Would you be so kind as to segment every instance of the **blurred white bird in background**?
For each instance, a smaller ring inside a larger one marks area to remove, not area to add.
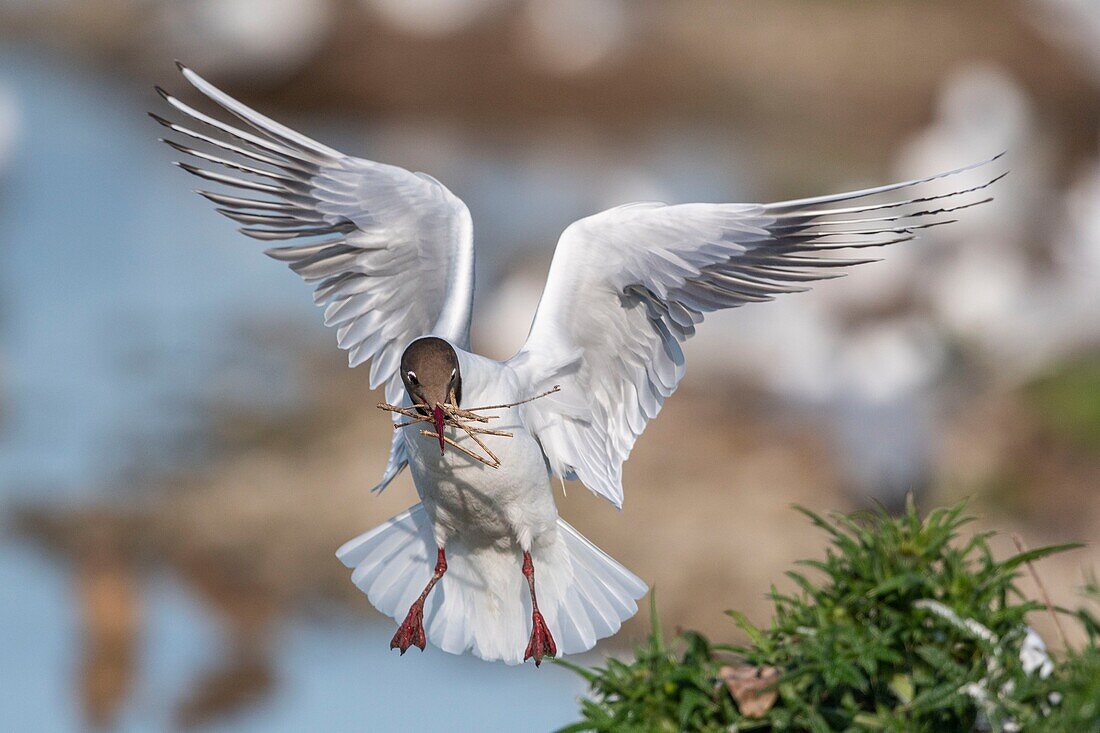
[[[536,66],[564,76],[587,71],[605,62],[628,43],[631,32],[631,18],[624,0],[527,0],[523,10],[522,25],[518,42],[528,53]],[[585,18],[585,23],[577,24],[576,18]]]
[[[479,23],[484,23],[512,6],[518,6],[513,42],[522,57],[534,67],[561,76],[569,76],[589,71],[612,58],[632,40],[633,23],[625,0],[361,0],[362,4],[388,25],[402,33],[429,38],[442,38],[465,31]],[[585,18],[585,23],[577,23],[576,18]]]
[[[811,284],[873,261],[879,247],[913,240],[920,230],[953,221],[963,210],[989,200],[985,189],[995,180],[985,162],[926,178],[854,192],[768,204],[626,204],[573,222],[561,236],[529,334],[520,351],[501,362],[468,351],[475,268],[472,224],[467,206],[431,176],[345,155],[262,116],[181,66],[182,74],[198,91],[243,122],[239,127],[202,113],[160,89],[163,98],[195,128],[153,116],[183,141],[165,141],[192,160],[178,165],[202,179],[244,191],[244,195],[199,191],[254,239],[282,244],[266,251],[309,282],[352,367],[370,361],[371,387],[384,386],[395,426],[389,464],[378,491],[408,466],[421,501],[402,514],[345,544],[337,553],[374,605],[400,623],[390,648],[425,647],[428,640],[443,650],[513,663],[587,651],[634,614],[646,585],[558,517],[551,478],[576,479],[618,507],[623,502],[622,467],[637,439],[685,374],[682,347],[709,313],[808,289]],[[905,353],[889,337],[869,340],[864,348],[889,360]],[[871,382],[870,391],[896,389],[896,378]],[[952,180],[950,192],[929,193],[929,182]]]
[[[0,83],[0,178],[2,178],[15,153],[20,131],[20,116],[19,108],[15,93]]]
[[[1086,170],[1072,183],[1060,206],[1060,225],[1054,238],[1051,266],[1037,278],[1031,291],[1034,296],[1029,304],[1030,310],[1026,317],[1033,372],[1093,348],[1100,329],[1100,299],[1097,295],[1097,284],[1100,280],[1100,160],[1093,160]]]
[[[1062,47],[1068,48],[1084,63],[1085,68],[1100,82],[1100,4],[1095,0],[1033,0],[1030,4],[1041,12],[1029,13],[1024,16],[1032,20],[1040,30]]]
[[[993,369],[1008,372],[1007,365],[1029,357],[1021,351],[1021,327],[1034,272],[1036,234],[1053,224],[1051,203],[1044,193],[1053,189],[1052,153],[1043,144],[1044,137],[1025,90],[1008,72],[993,66],[974,65],[960,68],[946,82],[939,101],[936,120],[905,146],[895,169],[900,176],[934,169],[942,160],[990,144],[1013,152],[1013,170],[1019,173],[1000,185],[996,200],[951,231],[929,232],[930,254],[921,262],[910,262],[911,283],[919,300],[929,306],[946,337],[960,340]]]
[[[363,5],[380,16],[383,20],[401,32],[428,37],[441,37],[462,31],[513,0],[361,0]]]
[[[158,3],[155,27],[160,33],[158,42],[166,44],[177,57],[202,56],[212,73],[223,79],[237,78],[270,83],[281,81],[311,59],[325,46],[336,24],[337,15],[334,0],[191,0],[187,2]]]

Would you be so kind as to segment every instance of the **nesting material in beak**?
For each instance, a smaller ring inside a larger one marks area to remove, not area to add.
[[[445,442],[444,429],[445,413],[441,405],[437,403],[434,408],[434,422],[436,431],[438,438],[441,456],[444,454]]]
[[[511,408],[559,392],[561,387],[555,386],[546,392],[515,402],[466,408],[458,408],[453,391],[450,404],[436,402],[429,415],[425,415],[429,402],[419,402],[414,406],[406,407],[379,402],[378,408],[410,419],[407,421],[394,423],[393,428],[397,430],[412,426],[422,426],[426,423],[431,423],[435,430],[423,428],[418,431],[420,435],[438,440],[442,456],[447,445],[477,461],[493,468],[500,468],[500,460],[479,436],[489,435],[507,438],[514,437],[512,432],[475,425],[469,423],[487,423],[492,420],[499,419],[500,415],[483,415],[478,412]],[[459,429],[488,456],[481,456],[444,434],[444,429],[447,424]]]

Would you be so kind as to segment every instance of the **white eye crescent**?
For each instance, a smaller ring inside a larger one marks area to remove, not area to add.
[[[407,372],[407,376],[410,382],[414,384],[419,384],[417,376],[415,372],[411,370]]]
[[[453,380],[456,376],[457,372],[457,368],[453,368],[450,377]]]

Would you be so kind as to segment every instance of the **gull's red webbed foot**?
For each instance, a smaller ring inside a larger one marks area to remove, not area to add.
[[[406,617],[391,640],[390,649],[399,649],[402,655],[412,646],[416,646],[423,651],[426,645],[426,638],[423,626],[423,600],[418,600],[412,604]]]
[[[402,656],[412,646],[417,646],[422,652],[426,645],[426,637],[423,625],[423,618],[424,602],[436,583],[442,578],[447,569],[447,564],[444,548],[438,548],[437,561],[433,575],[420,596],[411,606],[405,620],[401,623],[390,644],[390,649],[399,649]]]
[[[532,634],[525,651],[524,661],[534,658],[536,667],[540,666],[543,657],[554,657],[557,653],[556,644],[542,615],[538,608],[535,588],[533,563],[529,552],[524,552],[524,559],[522,571],[528,582],[532,604]]]
[[[531,637],[525,651],[524,661],[534,658],[536,667],[540,665],[543,657],[555,657],[557,652],[555,642],[549,630],[541,613],[536,609],[532,616],[533,628]]]

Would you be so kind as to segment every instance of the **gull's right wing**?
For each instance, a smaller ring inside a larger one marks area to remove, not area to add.
[[[767,204],[626,204],[572,223],[559,239],[545,289],[526,343],[509,362],[534,393],[559,383],[562,391],[522,406],[522,416],[542,445],[553,472],[564,478],[576,478],[617,506],[622,506],[622,466],[637,438],[677,386],[685,370],[681,343],[692,336],[707,312],[773,299],[776,295],[806,290],[811,282],[841,275],[840,269],[873,261],[864,257],[836,257],[836,251],[870,249],[913,239],[919,230],[952,221],[944,216],[989,199],[967,198],[997,180],[984,173],[978,184],[960,185],[951,193],[920,195],[921,184],[979,168],[983,163],[929,178],[836,195]],[[873,197],[913,188],[918,195],[877,201]]]

